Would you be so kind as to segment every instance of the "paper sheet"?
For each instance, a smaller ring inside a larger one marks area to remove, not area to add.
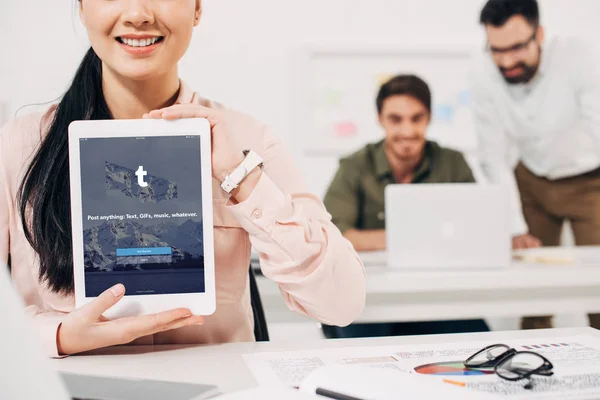
[[[600,264],[600,253],[597,247],[592,246],[590,247],[581,246],[576,248],[562,247],[545,247],[521,250],[517,250],[513,252],[513,259],[522,262],[532,264],[554,264],[558,266],[596,266]]]
[[[549,339],[511,340],[503,342],[519,351],[532,351],[542,354],[554,364],[554,376],[547,378],[533,377],[533,390],[524,389],[524,382],[508,382],[498,377],[491,371],[470,371],[462,368],[460,362],[476,351],[492,343],[479,342],[469,344],[469,346],[450,344],[439,346],[414,346],[410,349],[395,352],[394,355],[404,367],[408,367],[412,373],[436,376],[448,383],[483,393],[494,394],[500,397],[531,399],[539,398],[574,399],[600,399],[600,340],[588,335]]]
[[[393,355],[393,349],[386,347],[363,347],[361,348],[345,348],[318,350],[261,353],[244,355],[244,359],[247,365],[260,385],[281,385],[298,387],[307,376],[318,368],[327,365],[361,364],[379,368],[386,368],[399,369],[408,374],[409,369],[403,369]]]
[[[245,361],[260,385],[270,385],[299,386],[308,374],[320,367],[326,365],[355,364],[366,365],[376,368],[392,368],[408,374],[428,375],[445,383],[496,398],[515,398],[534,399],[538,398],[573,399],[600,399],[600,339],[587,335],[548,339],[510,340],[503,343],[520,351],[535,351],[549,359],[554,364],[554,376],[547,378],[535,377],[533,389],[529,390],[524,388],[524,382],[509,382],[500,378],[491,371],[477,371],[467,370],[462,367],[462,361],[480,349],[494,343],[487,342],[451,343],[430,345],[357,347],[250,354],[244,356]]]

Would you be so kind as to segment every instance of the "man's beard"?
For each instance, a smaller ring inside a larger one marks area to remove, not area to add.
[[[532,66],[528,65],[523,62],[521,62],[512,67],[508,69],[507,68],[499,67],[501,73],[506,82],[510,84],[524,84],[529,82],[533,79],[537,72],[539,67],[539,64]],[[505,72],[516,68],[520,68],[524,71],[520,75],[514,76],[506,76]]]

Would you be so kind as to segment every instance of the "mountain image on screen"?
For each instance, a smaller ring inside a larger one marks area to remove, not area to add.
[[[147,226],[137,222],[123,221],[112,221],[84,230],[84,263],[86,272],[123,271],[161,269],[203,268],[204,262],[202,222],[197,222],[188,219],[183,224],[169,223],[163,223]],[[165,264],[164,258],[157,257],[155,263],[139,263],[139,257],[116,257],[116,248],[144,248],[171,247],[172,255],[166,256],[170,262]]]
[[[156,203],[177,198],[177,185],[175,182],[148,174],[144,179],[148,184],[145,188],[137,184],[137,177],[134,170],[117,164],[105,161],[106,183],[106,192],[117,191],[122,193],[126,196],[138,200],[143,203]]]

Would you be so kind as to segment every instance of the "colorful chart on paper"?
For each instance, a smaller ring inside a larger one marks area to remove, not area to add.
[[[493,370],[471,369],[465,368],[462,362],[456,361],[452,361],[450,362],[443,362],[426,364],[415,367],[415,372],[426,375],[451,376],[462,376],[485,375],[494,374]]]

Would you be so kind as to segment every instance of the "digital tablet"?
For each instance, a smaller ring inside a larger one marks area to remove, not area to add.
[[[175,121],[145,120],[129,120],[75,121],[69,127],[69,153],[74,277],[76,306],[80,307],[93,300],[104,291],[118,283],[124,284],[126,291],[124,298],[104,315],[110,318],[153,313],[187,306],[195,315],[210,315],[216,310],[214,261],[210,124],[206,119],[184,119]]]

